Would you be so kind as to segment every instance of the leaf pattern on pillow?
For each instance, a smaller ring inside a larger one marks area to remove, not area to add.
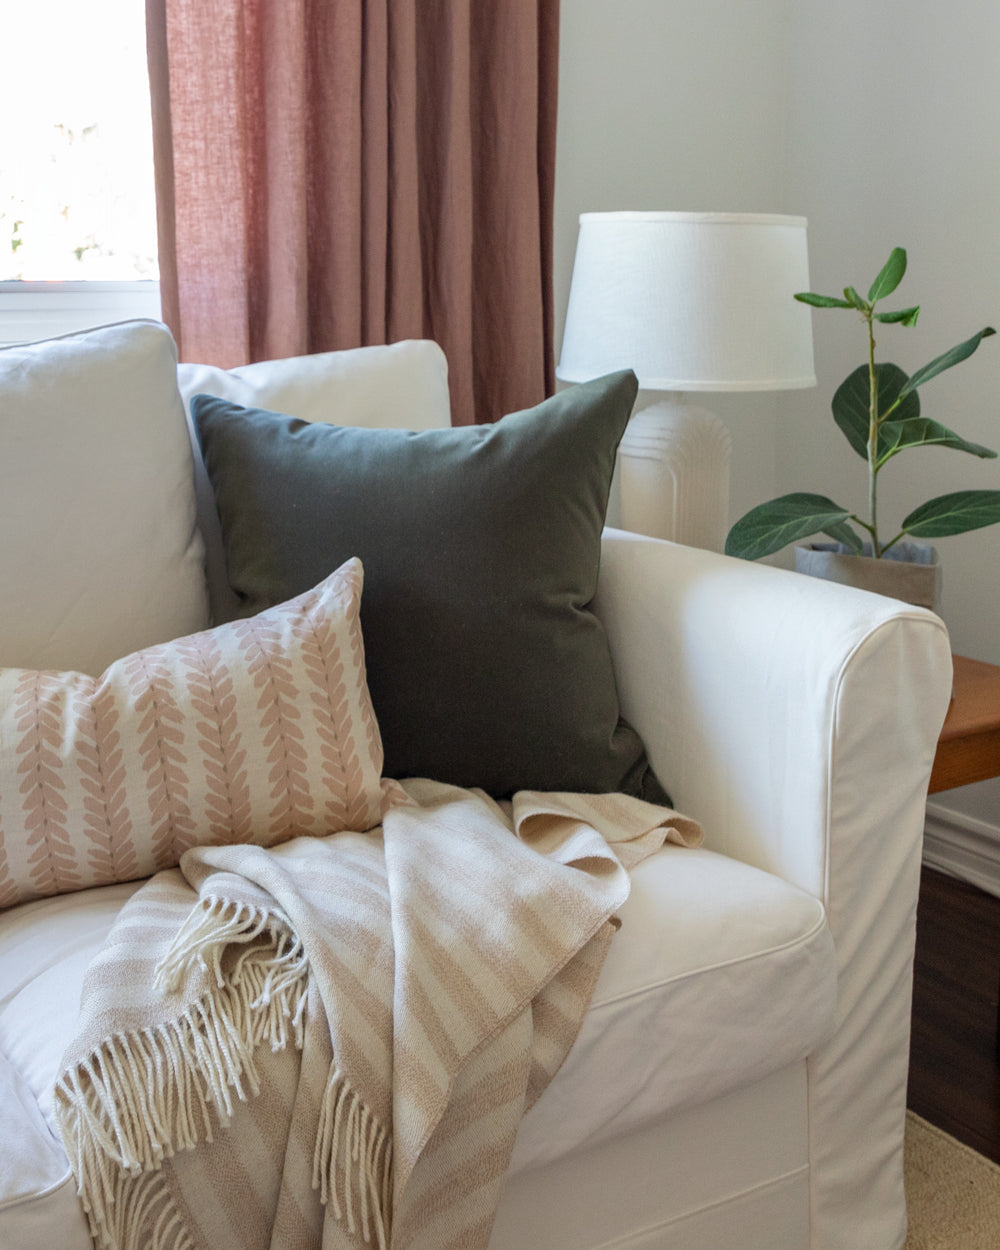
[[[303,665],[316,688],[310,692],[310,701],[315,713],[318,733],[322,744],[322,770],[328,793],[324,809],[332,826],[363,827],[379,819],[371,810],[371,798],[361,785],[362,765],[352,730],[344,661],[334,625],[330,619],[316,620],[314,616],[306,616],[291,627],[301,645]]]
[[[44,672],[25,672],[19,681],[14,696],[16,725],[21,735],[15,752],[21,758],[16,771],[21,779],[19,789],[22,796],[23,822],[27,835],[31,882],[38,894],[61,893],[79,888],[80,878],[67,819],[68,809],[60,766],[62,735],[60,708],[65,693],[58,675]]]
[[[174,695],[170,671],[160,648],[150,648],[134,654],[123,662],[124,676],[132,688],[135,710],[141,718],[136,730],[140,736],[138,748],[145,771],[155,869],[159,869],[176,862],[183,851],[196,844],[196,832],[189,805],[189,779],[184,749],[184,718]]]
[[[119,712],[112,692],[107,685],[95,683],[90,691],[82,685],[74,691],[71,716],[73,722],[81,788],[84,792],[82,816],[85,834],[91,842],[87,855],[88,866],[96,879],[103,882],[128,881],[136,877],[138,870],[136,851],[132,838],[132,821],[126,795],[124,757],[119,726]]]
[[[0,909],[10,906],[17,901],[18,897],[17,889],[12,877],[8,861],[6,845],[6,839],[2,822],[0,822]],[[4,798],[0,794],[0,806]]]
[[[257,705],[268,751],[270,794],[274,802],[270,812],[269,834],[281,841],[311,829],[313,801],[308,782],[308,771],[299,703],[300,696],[291,665],[282,650],[280,634],[277,628],[256,617],[236,624],[235,634],[260,697]]]
[[[200,718],[196,724],[199,745],[205,770],[207,826],[212,841],[220,844],[250,842],[253,832],[251,799],[246,769],[247,753],[240,734],[233,677],[213,633],[205,632],[181,641],[178,645],[178,652],[186,668],[187,687],[192,707]]]

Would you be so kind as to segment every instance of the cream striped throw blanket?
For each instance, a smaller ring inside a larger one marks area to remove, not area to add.
[[[126,905],[86,978],[79,1034],[67,1053],[55,1096],[62,1132],[97,1244],[123,1250],[322,1250],[360,1247],[476,1250],[486,1246],[520,1118],[559,1068],[579,1029],[629,887],[628,869],[666,841],[694,845],[701,836],[695,823],[663,808],[620,796],[521,794],[502,807],[479,792],[411,781],[395,797],[375,831],[296,839],[271,849],[248,845],[196,848],[144,885]]]

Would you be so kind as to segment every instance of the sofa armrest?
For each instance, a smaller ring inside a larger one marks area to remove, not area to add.
[[[951,687],[950,649],[944,623],[924,609],[769,567],[611,530],[605,532],[597,611],[609,633],[623,713],[643,737],[652,764],[676,805],[704,823],[707,845],[794,882],[823,901],[834,938],[839,982],[836,1034],[810,1059],[810,1130],[812,1166],[824,1180],[813,1187],[813,1226],[824,1231],[813,1244],[826,1247],[899,1245],[903,1207],[901,1153],[907,1067],[912,960],[926,790]],[[860,1229],[842,1215],[857,1208],[860,1194],[866,1222]]]
[[[801,575],[619,531],[607,530],[604,536],[600,582],[594,605],[608,632],[624,715],[642,736],[654,768],[676,804],[702,821],[711,847],[781,876],[831,903],[831,854],[838,848],[858,853],[877,831],[881,841],[903,813],[922,819],[927,781],[950,693],[950,652],[944,623],[924,610]]]

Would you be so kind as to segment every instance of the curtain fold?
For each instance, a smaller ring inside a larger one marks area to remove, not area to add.
[[[454,422],[488,421],[539,401],[553,390],[552,231],[558,43],[558,0],[215,0],[146,0],[163,309],[183,358],[230,367],[252,361],[420,337],[437,339],[448,356]]]

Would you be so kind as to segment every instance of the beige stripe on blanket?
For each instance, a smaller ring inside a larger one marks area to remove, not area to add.
[[[520,1118],[551,1080],[576,1037],[629,888],[628,869],[667,841],[697,845],[698,825],[668,810],[621,796],[521,794],[504,807],[477,792],[417,780],[372,832],[297,839],[271,849],[247,845],[192,849],[177,868],[152,877],[127,903],[86,977],[79,1034],[67,1052],[55,1094],[62,1133],[97,1245],[127,1250],[322,1250],[367,1246],[388,1250],[486,1247]]]

